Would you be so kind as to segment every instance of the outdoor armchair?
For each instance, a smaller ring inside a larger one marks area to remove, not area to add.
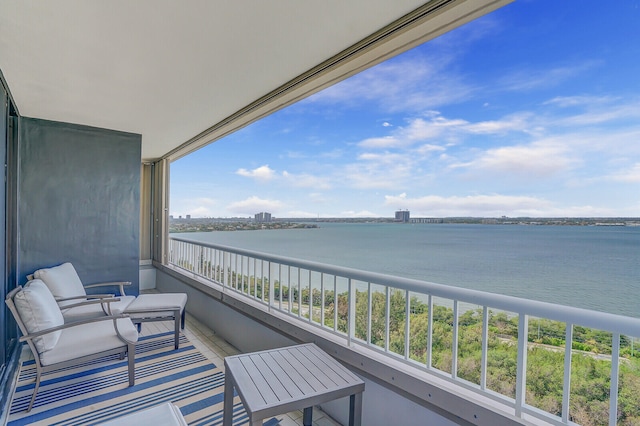
[[[129,318],[124,316],[103,316],[86,320],[66,323],[55,299],[45,284],[40,279],[33,279],[23,287],[19,286],[7,295],[5,302],[15,319],[22,334],[19,341],[27,343],[34,357],[36,369],[36,378],[35,387],[27,411],[31,411],[39,388],[42,374],[46,372],[80,364],[96,358],[117,354],[123,359],[126,353],[128,360],[128,376],[129,386],[135,385],[135,347],[138,337],[137,329]]]
[[[33,277],[42,280],[49,289],[58,303],[65,321],[74,321],[110,315],[126,314],[137,325],[140,332],[142,322],[159,321],[174,321],[174,348],[179,349],[179,336],[180,328],[184,329],[185,317],[185,308],[187,301],[187,293],[144,294],[137,296],[129,296],[124,294],[124,286],[131,282],[117,282],[103,283],[84,286],[72,264],[68,262],[57,266],[37,270],[27,278]],[[112,294],[87,294],[85,288],[104,286],[120,285],[121,295],[116,297]]]
[[[83,285],[75,269],[71,263],[67,262],[54,267],[40,269],[27,277],[42,280],[52,293],[58,304],[66,321],[74,321],[93,318],[108,315],[121,315],[135,299],[135,296],[129,296],[125,294],[124,287],[132,283],[121,281]],[[85,289],[103,287],[119,286],[120,294],[117,298],[114,294],[87,294]],[[102,303],[92,303],[99,299]],[[81,303],[89,300],[91,303]]]

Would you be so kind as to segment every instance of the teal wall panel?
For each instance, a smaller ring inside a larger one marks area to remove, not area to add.
[[[139,285],[139,239],[141,139],[140,135],[71,124],[22,117],[20,121],[18,208],[19,226],[19,282],[26,282],[26,275],[39,268],[52,266],[68,261],[73,263],[83,283],[124,280],[133,282],[132,294],[137,294]]]

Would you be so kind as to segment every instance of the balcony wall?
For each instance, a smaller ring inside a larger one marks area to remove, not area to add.
[[[435,424],[439,425],[468,424],[494,425],[499,424],[529,424],[524,421],[500,412],[491,401],[474,400],[465,393],[464,389],[453,387],[448,382],[428,381],[417,378],[413,372],[378,356],[374,353],[346,347],[332,336],[319,329],[302,325],[276,312],[267,312],[264,308],[236,297],[232,294],[225,293],[196,277],[188,277],[181,273],[157,264],[156,287],[160,292],[186,292],[189,297],[187,311],[243,352],[247,352],[284,346],[305,342],[313,342],[338,359],[363,378],[366,384],[363,400],[363,424],[370,426],[396,424]],[[323,410],[343,424],[348,424],[348,398],[321,406]],[[464,419],[458,413],[475,420],[471,422]],[[429,400],[436,401],[433,405]]]
[[[19,192],[18,212],[20,232],[18,276],[19,284],[24,283],[24,277],[39,268],[51,266],[68,261],[72,262],[84,283],[126,280],[133,282],[131,294],[138,294],[139,247],[140,175],[141,135],[24,117],[20,119]]]

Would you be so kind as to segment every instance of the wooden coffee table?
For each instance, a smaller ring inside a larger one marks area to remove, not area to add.
[[[350,405],[349,426],[361,426],[362,398],[365,383],[358,377],[314,344],[310,343],[277,349],[226,357],[225,362],[224,418],[223,426],[232,426],[234,389],[235,388],[248,414],[251,426],[261,425],[264,418],[297,410],[304,409],[304,426],[311,426],[312,418],[312,406],[350,395]]]

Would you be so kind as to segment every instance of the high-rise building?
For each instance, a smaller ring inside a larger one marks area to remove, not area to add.
[[[395,212],[395,221],[398,222],[408,223],[410,220],[410,211],[408,210],[399,210]]]
[[[263,223],[266,222],[271,222],[271,214],[266,212],[260,212],[262,213],[255,214],[254,218],[255,222]]]

